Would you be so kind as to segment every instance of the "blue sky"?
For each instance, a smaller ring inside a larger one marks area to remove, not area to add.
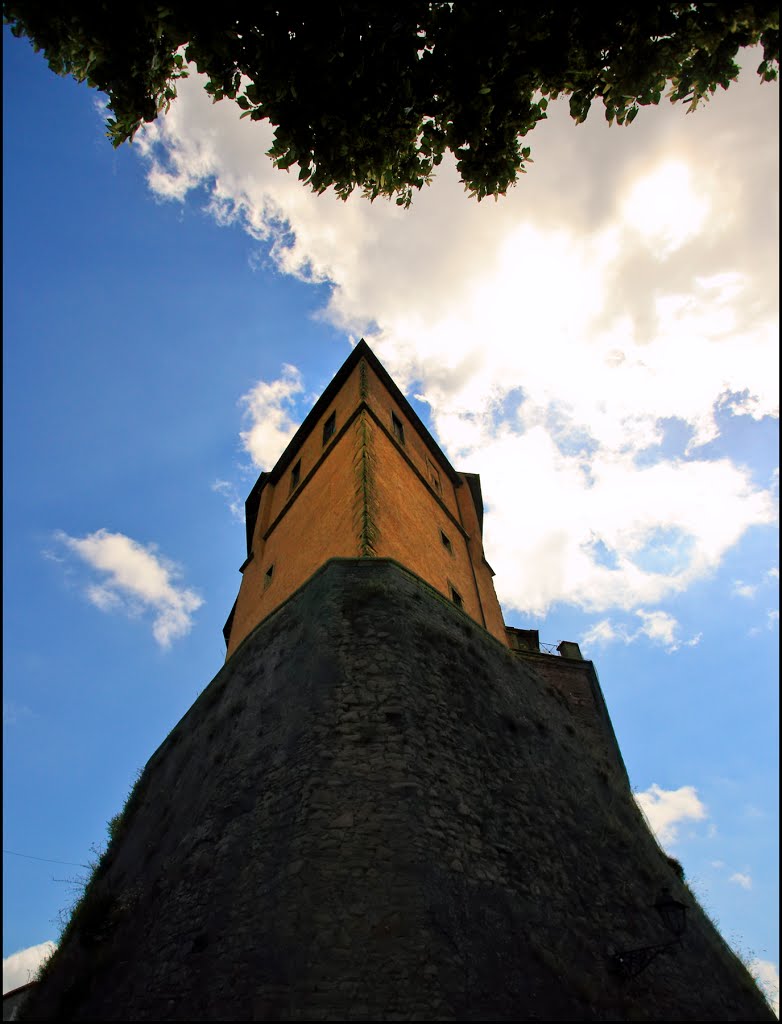
[[[669,106],[643,111],[630,129],[608,129],[597,110],[577,129],[557,105],[531,138],[535,163],[508,197],[495,204],[469,201],[448,165],[407,213],[390,204],[312,196],[263,157],[268,137],[225,103],[213,107],[190,79],[166,118],[118,152],[104,139],[97,94],[50,74],[43,60],[4,32],[4,627],[4,958],[4,989],[24,982],[72,897],[73,883],[87,862],[144,763],[223,663],[222,625],[237,593],[245,530],[237,513],[261,467],[269,466],[360,335],[366,337],[459,469],[480,472],[486,504],[485,543],[508,624],[538,628],[543,641],[577,640],[596,665],[634,790],[664,847],[682,861],[689,883],[729,940],[771,985],[778,968],[778,429],[777,86],[757,83],[752,55],[741,81],[692,116]]]

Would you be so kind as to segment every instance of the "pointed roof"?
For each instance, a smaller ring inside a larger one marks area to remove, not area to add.
[[[304,440],[316,426],[328,409],[334,398],[363,357],[370,365],[402,413],[417,432],[434,458],[447,475],[456,488],[463,484],[462,476],[457,473],[414,409],[365,340],[361,338],[338,370],[299,427],[272,469],[260,474],[245,503],[246,538],[248,556],[252,548],[252,540],[262,491],[268,480],[276,484],[293,461]],[[464,474],[474,501],[481,531],[483,527],[483,506],[479,476],[475,474]]]

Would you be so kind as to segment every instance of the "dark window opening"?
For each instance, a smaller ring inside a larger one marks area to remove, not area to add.
[[[438,494],[441,494],[441,484],[439,472],[429,459],[427,458],[426,462],[428,475],[431,483],[433,487]]]
[[[463,608],[463,601],[461,596],[457,590],[451,585],[451,599],[454,604],[459,608]]]
[[[448,552],[452,554],[452,545],[450,540],[444,531],[440,530],[440,535],[442,544],[446,548]]]
[[[291,488],[290,486],[291,493],[299,485],[301,473],[301,460],[299,460],[293,468],[291,475]]]
[[[404,425],[394,412],[392,412],[392,426],[394,435],[401,444],[405,444],[404,431]]]
[[[323,428],[323,444],[325,447],[326,444],[335,433],[336,419],[336,414],[334,410],[330,415],[325,422]]]
[[[271,583],[273,578],[274,570],[274,564],[271,564],[266,571],[264,577],[264,589],[268,587]]]

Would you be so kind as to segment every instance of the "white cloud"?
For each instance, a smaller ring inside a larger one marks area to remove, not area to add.
[[[767,817],[766,812],[761,808],[752,804],[747,804],[744,809],[744,813],[746,817],[758,819],[762,819]]]
[[[642,625],[633,631],[623,624],[613,622],[609,619],[603,619],[590,628],[581,638],[582,645],[587,649],[593,646],[605,646],[609,643],[619,641],[627,645],[643,637],[651,642],[664,647],[669,654],[683,647],[696,646],[700,641],[703,634],[699,633],[686,640],[679,639],[680,624],[674,616],[661,610],[648,611],[643,609],[636,609],[634,614],[642,620]]]
[[[717,870],[721,869],[725,867],[725,863],[720,860],[716,860],[711,862],[711,866]]]
[[[740,580],[734,581],[732,593],[736,596],[748,599],[754,598],[760,589],[772,585],[778,585],[779,575],[779,571],[775,566],[764,572],[758,581],[750,583]]]
[[[541,424],[519,433],[506,428],[492,435],[473,416],[451,414],[447,424],[438,426],[440,437],[456,439],[446,446],[459,468],[481,474],[486,502],[485,541],[489,562],[505,568],[494,580],[501,602],[522,612],[542,614],[556,601],[567,600],[593,611],[661,601],[712,571],[748,527],[773,520],[773,506],[769,495],[752,486],[745,472],[724,459],[711,461],[661,460],[652,465],[638,466],[632,453],[564,451],[550,429]],[[703,516],[703,507],[720,507],[713,516]],[[472,408],[479,408],[477,395]]]
[[[43,549],[41,552],[42,557],[49,561],[52,561],[60,564],[65,562],[65,558],[61,555],[55,552],[50,549]]]
[[[752,599],[756,595],[758,588],[758,584],[749,584],[736,580],[733,585],[732,593],[736,596],[748,599]]]
[[[117,610],[123,607],[123,602],[119,595],[108,586],[97,584],[91,584],[86,587],[85,592],[90,602],[103,611],[112,611]],[[137,609],[133,608],[133,613],[137,613]]]
[[[237,522],[244,523],[245,517],[244,503],[239,494],[235,486],[232,482],[218,479],[212,483],[211,488],[212,491],[221,495],[226,501],[232,517]]]
[[[84,589],[89,601],[103,611],[121,611],[130,616],[137,616],[148,610],[153,612],[153,636],[162,647],[168,647],[174,639],[186,635],[192,626],[192,615],[204,602],[193,590],[182,587],[176,581],[181,574],[178,567],[158,554],[154,545],[145,546],[123,534],[100,529],[82,538],[72,537],[60,531],[55,538],[103,576],[98,582],[90,581]]]
[[[603,646],[620,639],[625,643],[629,642],[627,634],[619,628],[618,628],[608,619],[603,619],[593,625],[581,638],[581,645],[586,648],[594,646]]]
[[[665,790],[656,784],[652,784],[647,791],[635,794],[635,799],[662,846],[674,844],[677,840],[680,825],[686,821],[703,821],[707,816],[707,808],[700,800],[694,787],[684,786],[674,790]]]
[[[675,636],[679,624],[672,615],[660,610],[649,612],[640,608],[636,613],[642,620],[641,632],[651,640],[657,642],[670,649],[677,646]]]
[[[746,890],[750,890],[752,887],[752,878],[748,873],[736,872],[730,876],[729,881],[738,885]]]
[[[255,465],[262,469],[271,468],[290,440],[299,425],[292,409],[294,396],[302,392],[303,388],[300,371],[294,366],[285,363],[282,376],[271,382],[259,381],[240,401],[245,407],[245,415],[250,421],[251,427],[240,434],[245,449],[251,456]]]
[[[38,968],[43,960],[48,957],[55,948],[55,942],[47,941],[42,943],[19,951],[3,959],[3,993],[11,991],[26,984],[34,979]]]
[[[737,85],[689,118],[676,107],[655,109],[626,133],[591,119],[576,131],[559,103],[536,132],[535,167],[502,202],[477,204],[466,199],[450,164],[406,212],[389,203],[313,195],[261,155],[272,139],[268,127],[241,122],[232,104],[211,104],[195,76],[183,83],[169,115],[148,128],[140,144],[149,166],[149,185],[160,196],[181,200],[196,186],[207,186],[213,216],[242,224],[250,236],[271,242],[272,260],[283,273],[332,286],[324,316],[354,337],[363,333],[398,382],[428,402],[435,431],[457,468],[481,473],[486,506],[487,557],[504,569],[494,582],[506,607],[542,615],[557,600],[598,612],[658,603],[712,572],[748,529],[775,521],[773,493],[755,482],[748,468],[703,453],[726,416],[778,416],[777,239],[768,181],[777,181],[776,87],[760,88],[749,72]],[[241,437],[257,466],[271,466],[294,430],[291,399],[303,389],[299,373],[291,366],[277,381],[259,383],[244,399],[251,424]],[[675,422],[689,442],[676,448],[666,441],[666,425]]]
[[[779,609],[771,609],[766,612],[765,622],[763,626],[759,626],[753,627],[748,630],[748,635],[753,636],[757,636],[761,634],[765,631],[774,631],[775,628],[778,628],[779,618]]]
[[[648,612],[640,609],[636,613],[643,621],[639,631],[647,636],[651,641],[662,645],[670,652],[677,650],[680,646],[696,646],[700,641],[702,634],[698,634],[685,641],[681,641],[676,637],[680,626],[677,620],[670,614],[660,610]]]
[[[777,965],[768,960],[754,959],[748,965],[750,971],[758,982],[775,1014],[779,1018],[779,974]]]

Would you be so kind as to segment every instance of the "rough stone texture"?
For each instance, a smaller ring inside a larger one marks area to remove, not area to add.
[[[642,821],[615,748],[545,679],[428,586],[391,561],[332,560],[248,637],[149,761],[109,850],[46,974],[24,1009],[28,1020],[775,1020],[755,985],[697,905]],[[689,925],[680,949],[655,960],[638,978],[625,981],[609,971],[608,953],[668,940],[652,906],[663,885],[689,906]]]
[[[554,692],[558,693],[574,718],[578,719],[582,730],[582,743],[591,735],[590,748],[594,765],[598,766],[601,761],[607,761],[606,768],[619,764],[628,786],[629,784],[594,666],[591,661],[518,650],[513,653],[528,665],[543,682],[548,683]]]

